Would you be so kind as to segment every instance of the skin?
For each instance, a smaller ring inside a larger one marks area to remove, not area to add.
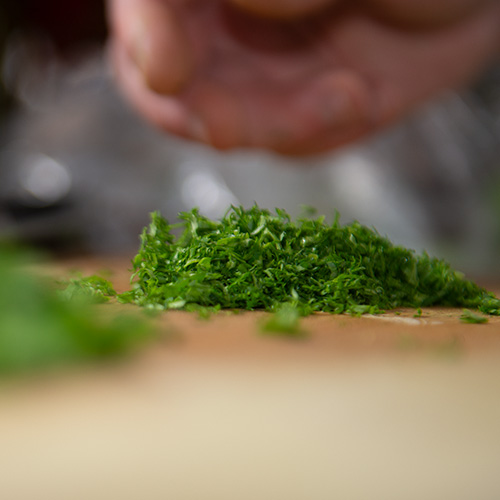
[[[144,116],[168,132],[203,142],[220,149],[240,147],[264,148],[287,154],[299,155],[323,152],[356,140],[396,121],[439,92],[468,84],[498,55],[500,46],[500,0],[115,0],[109,0],[109,16],[112,32],[110,51],[118,79],[125,93]]]

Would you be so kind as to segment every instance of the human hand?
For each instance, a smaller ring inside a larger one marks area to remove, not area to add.
[[[304,154],[325,151],[355,140],[399,119],[423,101],[444,89],[468,83],[497,53],[500,46],[500,1],[494,0],[225,0],[109,0],[109,14],[112,28],[111,51],[118,78],[125,92],[142,114],[167,131],[207,143],[217,148],[250,147],[265,148],[288,154]]]

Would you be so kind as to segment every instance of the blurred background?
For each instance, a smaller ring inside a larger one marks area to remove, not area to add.
[[[0,3],[0,235],[63,253],[132,255],[137,248],[139,231],[148,221],[148,213],[158,209],[172,222],[179,212],[196,206],[209,217],[220,217],[231,203],[286,208],[293,216],[300,215],[302,205],[310,205],[331,218],[338,209],[344,222],[356,219],[403,245],[441,257],[474,277],[500,276],[500,64],[494,65],[472,87],[460,93],[449,92],[393,128],[358,145],[329,154],[298,160],[263,152],[237,151],[222,153],[163,134],[147,124],[132,111],[116,89],[106,57],[106,27],[103,0],[22,0]]]
[[[480,332],[471,326],[470,337],[457,333],[453,317],[439,330],[430,323],[421,330],[398,321],[377,326],[371,319],[358,333],[342,322],[323,325],[312,343],[275,342],[256,335],[256,327],[238,323],[226,330],[194,318],[181,329],[169,328],[156,347],[134,363],[72,376],[0,385],[0,497],[7,499],[181,499],[330,498],[463,500],[500,498],[499,460],[500,379],[496,322]],[[392,129],[346,150],[300,160],[259,152],[238,151],[223,153],[162,134],[139,118],[117,92],[106,57],[104,0],[0,0],[0,238],[14,238],[61,255],[133,255],[138,246],[138,235],[153,210],[159,210],[173,222],[178,212],[196,206],[209,217],[220,217],[231,203],[285,208],[296,217],[305,203],[332,218],[337,209],[345,223],[355,219],[374,227],[397,243],[443,257],[474,278],[500,278],[500,64],[493,65],[472,87],[460,93],[448,92]],[[461,356],[474,343],[492,356]],[[17,311],[33,320],[23,292]],[[45,329],[32,340],[42,354]],[[390,346],[386,357],[378,347],[377,337]],[[60,346],[49,342],[49,351]]]

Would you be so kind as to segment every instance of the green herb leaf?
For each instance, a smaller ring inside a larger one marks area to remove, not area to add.
[[[484,316],[475,313],[467,309],[464,309],[461,316],[460,317],[460,321],[464,323],[477,324],[483,324],[488,322],[488,318]]]
[[[91,275],[93,276],[74,278],[70,279],[66,284],[66,288],[59,292],[60,297],[66,300],[73,300],[76,298],[84,298],[95,303],[101,303],[109,301],[109,298],[117,295],[110,281],[96,275]]]
[[[305,333],[300,324],[300,314],[298,308],[292,304],[288,303],[281,304],[268,320],[263,324],[261,329],[263,333],[283,335],[289,337],[303,337]]]
[[[55,291],[52,283],[23,270],[23,265],[30,259],[25,259],[25,253],[18,249],[14,252],[0,248],[0,375],[8,375],[18,373],[32,373],[62,365],[73,364],[79,362],[108,359],[122,356],[134,350],[150,337],[152,332],[150,325],[136,315],[120,315],[112,320],[100,315],[97,307],[81,297],[88,297],[87,290],[76,301],[63,298]],[[97,288],[101,289],[102,281],[91,279]],[[79,287],[73,282],[73,290],[86,290],[86,286]],[[67,292],[74,298],[73,292]]]

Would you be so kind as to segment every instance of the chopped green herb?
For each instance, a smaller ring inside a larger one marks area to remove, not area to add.
[[[412,316],[415,318],[420,318],[422,315],[422,310],[419,306],[419,308],[417,308],[416,313]]]
[[[402,307],[418,308],[436,305],[472,308],[488,314],[500,315],[500,299],[469,281],[443,261],[424,254],[417,256],[413,251],[394,245],[376,232],[358,223],[342,226],[337,219],[330,225],[325,223],[324,218],[291,220],[287,213],[277,208],[275,213],[254,206],[249,209],[234,207],[219,221],[213,221],[199,214],[197,209],[181,214],[183,233],[177,239],[172,232],[173,227],[158,213],[151,214],[151,224],[142,232],[140,249],[133,261],[133,290],[119,296],[119,300],[157,309],[186,309],[195,304],[206,307],[278,310],[281,304],[290,303],[303,315],[319,311],[357,315]]]
[[[264,322],[261,329],[264,333],[300,337],[306,335],[300,324],[300,316],[299,311],[294,304],[286,303],[281,305],[280,305],[276,312],[272,314],[271,318]]]
[[[114,319],[107,319],[99,314],[95,306],[83,300],[69,301],[61,298],[48,281],[22,270],[24,255],[22,251],[14,251],[0,250],[0,375],[19,373],[31,373],[61,365],[93,360],[108,359],[121,356],[133,350],[150,337],[151,329],[149,325],[135,315],[121,315]]]
[[[190,312],[196,312],[199,319],[206,320],[210,318],[212,314],[216,313],[221,310],[219,306],[208,307],[206,306],[201,306],[197,304],[189,304],[184,308]]]
[[[477,324],[483,324],[488,322],[488,318],[486,317],[473,312],[467,309],[464,309],[460,317],[460,321],[464,323]]]
[[[66,284],[66,289],[59,291],[61,298],[68,300],[72,300],[76,298],[83,298],[88,299],[92,302],[97,303],[103,303],[109,301],[109,298],[117,295],[110,281],[96,275],[91,275],[93,276],[74,278],[70,279]]]

